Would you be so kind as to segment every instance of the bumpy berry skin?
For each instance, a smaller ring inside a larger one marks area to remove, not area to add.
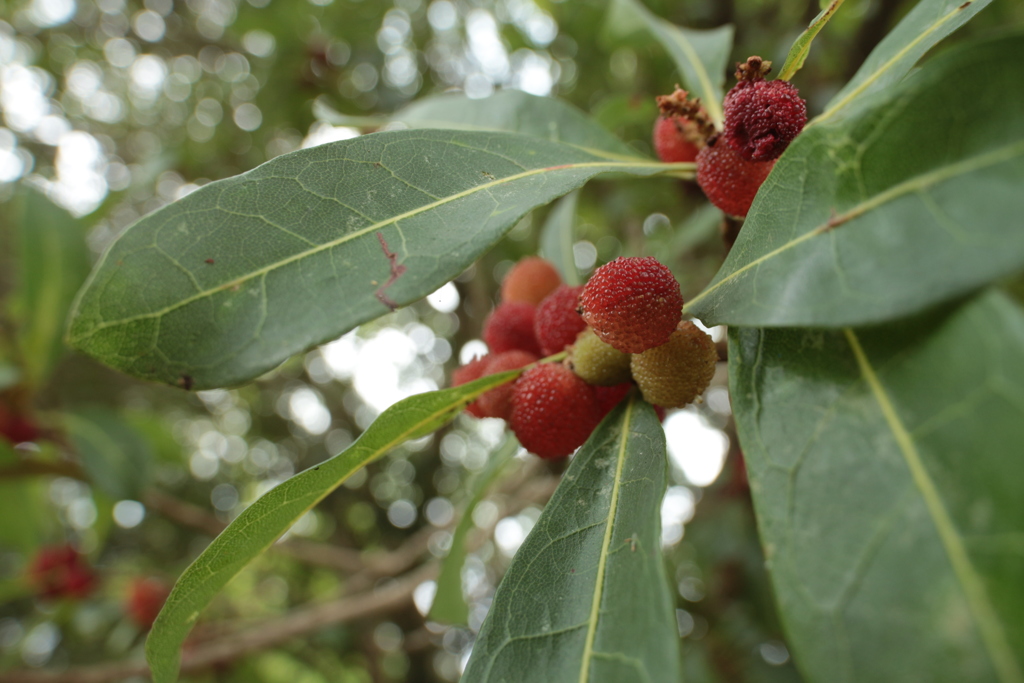
[[[542,458],[551,459],[566,457],[584,443],[601,418],[593,387],[585,383],[570,370],[560,364],[548,363],[530,369],[515,383],[512,398],[512,409],[509,422],[511,428],[523,447]]]
[[[688,127],[693,128],[692,124],[686,117],[678,116],[661,116],[656,120],[653,132],[653,145],[658,158],[666,163],[683,162],[693,162],[696,158],[700,148],[692,142],[687,132]]]
[[[561,277],[553,264],[543,258],[532,256],[521,259],[509,271],[501,284],[501,300],[507,302],[521,302],[537,306],[542,301],[562,283]]]
[[[679,285],[669,269],[651,257],[620,257],[596,270],[584,288],[580,298],[583,318],[601,339],[622,353],[639,353],[664,343],[672,333],[681,318],[683,300]]]
[[[485,375],[486,368],[492,356],[489,355],[482,358],[475,358],[465,365],[458,367],[452,372],[451,383],[452,387],[456,387],[478,379]],[[479,398],[466,406],[465,411],[469,414],[479,418],[484,417],[479,404]]]
[[[514,384],[510,382],[486,392],[476,402],[483,417],[490,417],[508,419],[511,411],[511,398]],[[538,360],[538,356],[521,350],[513,350],[490,356],[484,372],[484,376],[496,374],[524,367]]]
[[[86,598],[96,587],[98,582],[95,574],[84,558],[70,545],[41,548],[29,566],[28,573],[30,582],[39,596],[46,598]]]
[[[133,622],[141,629],[148,630],[152,625],[171,591],[171,587],[162,580],[154,578],[136,578],[131,582],[125,607],[126,612]]]
[[[503,302],[494,309],[485,321],[483,331],[484,340],[487,344],[491,353],[497,353],[517,349],[540,355],[540,348],[534,332],[534,326],[536,307],[522,302]]]
[[[541,348],[542,355],[547,356],[560,352],[573,343],[578,333],[587,327],[578,311],[580,295],[584,287],[580,286],[559,285],[538,307],[535,319],[535,334]]]
[[[724,107],[724,139],[746,161],[768,161],[778,158],[803,128],[807,120],[806,103],[799,95],[798,90],[787,81],[742,80],[726,96]]]
[[[653,404],[670,408],[682,407],[694,401],[707,388],[714,374],[718,357],[717,350],[712,338],[691,322],[684,321],[665,344],[633,356],[630,363],[633,376],[645,400]]]
[[[597,337],[591,328],[587,328],[578,335],[568,358],[568,366],[589,385],[610,386],[629,382],[631,378],[630,367],[630,355],[617,350]]]
[[[731,146],[719,139],[716,144],[705,146],[697,156],[697,182],[712,204],[731,216],[745,217],[759,188],[773,168],[775,161],[758,162],[748,161],[739,156]]]

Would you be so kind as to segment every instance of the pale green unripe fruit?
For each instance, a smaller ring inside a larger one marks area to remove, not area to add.
[[[568,359],[570,368],[582,379],[589,384],[600,386],[611,386],[630,381],[630,354],[621,352],[599,339],[592,329],[588,327],[578,335]]]
[[[708,387],[714,374],[718,357],[717,350],[711,337],[687,320],[679,324],[666,343],[632,356],[631,361],[632,374],[645,400],[649,403],[667,408],[680,408],[694,401]]]

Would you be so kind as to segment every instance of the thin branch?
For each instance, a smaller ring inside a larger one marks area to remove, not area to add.
[[[198,672],[216,665],[236,660],[246,655],[279,645],[299,636],[336,624],[388,613],[408,605],[417,586],[436,577],[440,565],[436,562],[424,566],[400,578],[360,594],[300,608],[280,617],[257,623],[217,640],[195,646],[184,653],[181,668],[183,674]],[[0,683],[109,683],[133,676],[149,676],[148,666],[141,662],[78,667],[59,672],[31,671],[13,671],[0,674]]]

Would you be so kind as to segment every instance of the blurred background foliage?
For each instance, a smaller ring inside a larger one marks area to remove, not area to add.
[[[344,449],[383,409],[405,396],[443,386],[452,368],[485,350],[478,336],[502,275],[518,257],[537,252],[545,211],[527,217],[486,257],[432,296],[298,357],[248,386],[193,393],[133,381],[63,350],[60,339],[69,302],[98,254],[135,219],[209,182],[245,171],[282,153],[367,132],[318,120],[316,102],[350,116],[385,115],[424,95],[455,89],[477,98],[507,87],[567,99],[647,155],[656,95],[671,92],[678,78],[666,54],[650,39],[623,43],[605,25],[605,0],[0,0],[0,551],[0,680],[86,680],[139,680],[145,617],[139,617],[138,579],[169,585],[227,521],[276,483]],[[502,422],[461,417],[447,429],[398,449],[354,476],[290,531],[287,539],[243,572],[202,617],[189,646],[215,645],[252,626],[273,637],[255,647],[240,647],[183,677],[195,681],[457,681],[498,580],[550,494],[560,470],[523,454],[513,459],[474,510],[462,580],[469,623],[446,625],[427,619],[436,572],[478,476],[503,440]],[[672,482],[663,505],[664,542],[677,588],[677,618],[690,681],[798,681],[773,608],[723,377],[717,377],[703,404],[671,413],[665,423],[672,460]],[[686,296],[698,292],[722,262],[721,215],[706,207],[696,186],[674,180],[601,179],[579,193],[572,256],[581,274],[619,255],[653,254],[674,269]],[[675,23],[696,28],[736,24],[735,61],[756,53],[781,64],[792,41],[820,9],[818,0],[647,0],[648,8]],[[851,76],[877,41],[913,6],[914,0],[849,0],[823,33],[796,81],[813,114]],[[42,548],[73,546],[91,581],[87,597],[44,597],[32,571]],[[1024,20],[1024,4],[996,2],[951,39],[958,42]],[[319,604],[367,603],[369,607],[318,622],[303,618]],[[400,600],[374,601],[391,587]]]

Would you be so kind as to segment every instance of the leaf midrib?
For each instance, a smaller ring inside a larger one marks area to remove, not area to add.
[[[627,162],[595,161],[561,165],[529,170],[484,183],[366,227],[266,265],[241,277],[201,291],[158,310],[118,319],[93,324],[87,332],[68,336],[68,343],[73,345],[92,336],[105,329],[147,319],[160,318],[178,309],[269,273],[295,262],[328,250],[391,225],[437,208],[453,201],[511,182],[543,173],[569,169],[574,170],[607,166],[612,171],[621,168],[655,168],[663,172],[693,171],[694,163]],[[96,268],[79,295],[89,289],[94,278],[101,268],[102,262]],[[70,317],[75,320],[79,315],[80,300],[76,300]]]
[[[858,204],[844,213],[834,217],[786,243],[740,267],[706,288],[684,305],[684,312],[692,311],[692,307],[722,286],[746,272],[810,239],[828,232],[883,205],[909,194],[927,189],[934,185],[952,178],[990,166],[1009,161],[1019,156],[1024,156],[1024,139],[1017,143],[963,160],[908,179]]]
[[[702,103],[718,130],[722,128],[723,115],[721,105],[714,96],[715,88],[711,82],[709,74],[683,30],[669,23],[659,19],[659,21],[663,21],[666,28],[678,36],[680,46],[684,51],[696,73],[704,92],[708,95]]]
[[[622,435],[620,441],[613,486],[599,560],[594,592],[580,671],[579,683],[586,683],[589,673],[590,663],[594,654],[593,649],[604,585],[604,577],[612,536],[626,452],[630,427],[631,416],[635,406],[636,397],[630,397],[622,422]]]
[[[927,509],[980,632],[985,648],[1002,683],[1024,683],[1024,676],[1016,660],[1002,625],[986,592],[983,582],[973,565],[955,525],[944,505],[939,493],[924,464],[913,438],[907,430],[853,330],[845,327],[843,332],[852,350],[863,378],[868,385],[899,448],[917,489],[924,500]]]

